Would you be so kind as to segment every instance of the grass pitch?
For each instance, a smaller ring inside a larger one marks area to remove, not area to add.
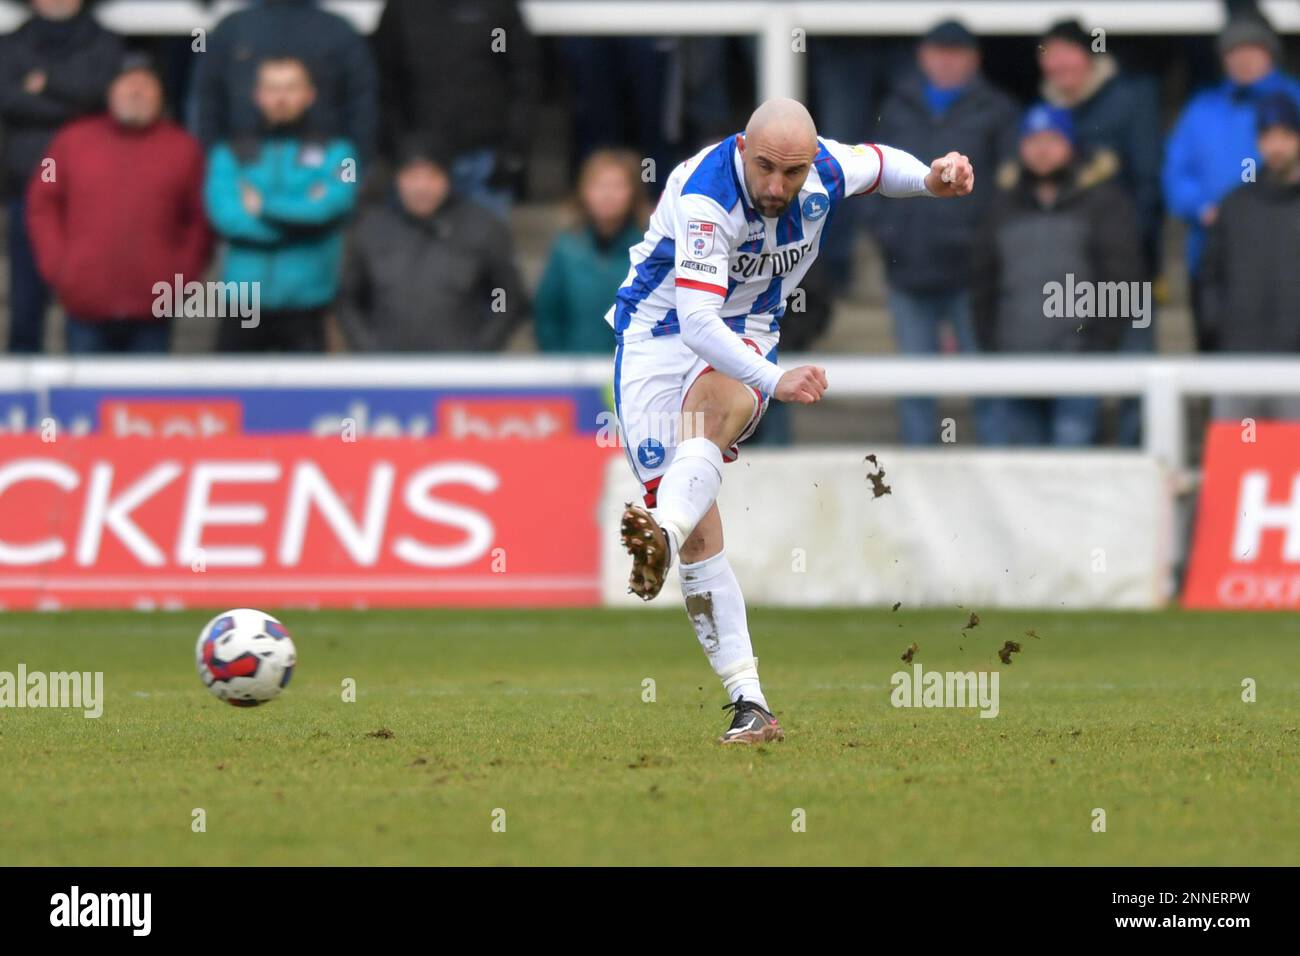
[[[720,748],[724,698],[680,609],[639,611],[283,612],[301,661],[286,695],[265,707],[239,710],[212,699],[193,672],[193,644],[209,613],[76,613],[0,615],[0,671],[104,671],[106,704],[99,720],[61,709],[0,710],[0,863],[105,865],[394,864],[1300,864],[1300,620],[1295,615],[989,612],[970,630],[965,611],[753,611],[750,618],[765,688],[787,731],[787,741],[758,748]],[[889,680],[912,641],[926,670],[1000,670],[1000,715],[984,720],[974,710],[893,708]],[[1008,667],[995,653],[1008,638],[1023,645]],[[1242,679],[1257,680],[1258,701],[1242,702]],[[342,702],[343,679],[356,680],[357,701]],[[1106,811],[1106,833],[1093,832],[1094,807]],[[191,829],[196,808],[206,813],[206,833]],[[654,679],[656,701],[643,703],[645,678]],[[497,810],[504,811],[505,833],[492,829]],[[795,833],[796,810],[803,810],[807,829]]]

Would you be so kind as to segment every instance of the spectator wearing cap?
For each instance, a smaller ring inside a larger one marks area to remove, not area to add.
[[[628,150],[598,150],[590,155],[582,167],[571,203],[571,225],[556,238],[539,284],[534,307],[537,345],[542,352],[610,354],[615,346],[612,330],[603,319],[628,271],[628,250],[640,241],[649,216],[649,203],[640,175],[640,158]]]
[[[346,139],[318,134],[308,116],[316,93],[305,63],[294,58],[277,58],[260,63],[255,94],[261,122],[259,134],[220,143],[210,153],[204,201],[215,230],[226,241],[220,277],[241,289],[256,290],[259,314],[253,323],[237,316],[221,320],[215,347],[221,352],[324,350],[324,315],[336,296],[345,222],[358,197],[356,146]]]
[[[882,250],[888,284],[888,299],[898,351],[907,354],[934,354],[951,349],[967,352],[975,350],[969,295],[971,258],[978,227],[987,212],[993,190],[981,189],[959,203],[876,203],[867,216]],[[978,40],[958,21],[944,21],[927,32],[916,49],[917,71],[906,77],[884,103],[877,139],[916,155],[941,155],[951,148],[969,156],[975,169],[991,172],[1015,155],[1019,111],[1013,101],[986,81],[980,70]],[[909,444],[937,443],[939,436],[937,408],[933,398],[913,397],[899,400],[902,439]]]
[[[1261,98],[1256,107],[1257,148],[1262,162],[1257,180],[1240,185],[1221,201],[1218,215],[1208,231],[1202,266],[1202,315],[1219,351],[1297,356],[1300,352],[1300,270],[1296,269],[1300,237],[1300,108],[1283,92]],[[1300,400],[1296,397],[1251,398],[1234,396],[1216,398],[1213,408],[1214,417],[1238,419],[1243,417],[1300,419]]]
[[[1276,68],[1280,46],[1277,36],[1263,19],[1251,16],[1232,19],[1218,37],[1217,45],[1225,76],[1221,84],[1194,97],[1184,109],[1168,138],[1163,177],[1168,208],[1188,225],[1186,254],[1192,292],[1198,350],[1215,350],[1213,328],[1199,307],[1206,300],[1199,292],[1201,261],[1208,227],[1217,219],[1220,201],[1247,179],[1248,161],[1258,162],[1256,135],[1257,106],[1262,100],[1280,93],[1300,104],[1300,83]]]
[[[514,263],[511,238],[503,221],[489,209],[456,192],[448,168],[450,156],[428,136],[411,135],[398,148],[393,197],[387,202],[370,206],[361,213],[352,232],[345,261],[338,315],[340,328],[351,350],[366,352],[488,352],[502,349],[513,330],[528,316],[528,300]],[[597,314],[592,323],[603,324]]]
[[[1091,283],[1140,281],[1144,273],[1133,205],[1118,181],[1119,160],[1108,150],[1079,151],[1069,111],[1041,102],[1026,113],[1020,132],[1019,159],[998,172],[995,198],[975,248],[973,306],[979,348],[993,352],[1074,354],[1116,349],[1125,317],[1085,318],[1048,307],[1048,289]],[[1090,445],[1097,437],[1100,403],[1094,396],[994,400],[993,427],[980,438],[995,444]]]
[[[47,152],[57,175],[32,177],[28,188],[27,211],[32,243],[41,272],[66,311],[65,340],[69,354],[116,352],[168,352],[172,308],[159,308],[155,285],[202,279],[211,253],[212,237],[203,208],[204,157],[199,143],[178,125],[163,117],[163,86],[149,58],[129,53],[108,88],[108,113],[75,120],[56,135]]]
[[[389,155],[409,133],[441,138],[455,192],[490,207],[504,216],[522,182],[541,80],[536,44],[521,16],[517,0],[387,0],[373,39],[379,66],[383,136]]]
[[[1120,161],[1118,184],[1129,194],[1138,218],[1148,277],[1159,273],[1159,249],[1163,215],[1160,181],[1161,145],[1157,131],[1161,128],[1155,82],[1125,75],[1111,54],[1094,49],[1094,39],[1077,20],[1064,20],[1052,26],[1040,40],[1038,63],[1043,76],[1041,95],[1045,103],[1069,110],[1078,144],[1084,150],[1108,149]]]
[[[375,66],[368,43],[344,18],[319,8],[316,0],[263,0],[223,18],[208,36],[206,50],[198,55],[188,116],[189,126],[206,147],[259,133],[263,121],[253,102],[260,64],[268,59],[297,59],[306,66],[316,90],[309,119],[311,126],[322,136],[349,140],[363,161],[370,158],[377,140],[378,86]],[[426,47],[423,54],[431,60],[441,60],[441,44]]]
[[[12,34],[0,38],[0,125],[4,126],[0,154],[0,189],[8,207],[8,247],[10,271],[10,300],[9,351],[19,353],[41,352],[44,335],[44,317],[51,293],[39,271],[28,236],[25,201],[28,180],[38,169],[49,143],[63,123],[102,109],[106,89],[123,54],[121,40],[98,25],[79,0],[32,0],[32,17]]]

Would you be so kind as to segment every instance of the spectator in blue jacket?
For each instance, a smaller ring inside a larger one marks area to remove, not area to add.
[[[1278,38],[1265,21],[1257,17],[1240,17],[1229,22],[1217,40],[1225,78],[1219,86],[1196,95],[1183,111],[1168,139],[1163,176],[1166,201],[1170,211],[1188,224],[1187,255],[1198,350],[1207,351],[1215,349],[1214,334],[1201,313],[1200,268],[1207,228],[1215,222],[1221,200],[1242,183],[1253,179],[1252,172],[1259,161],[1255,125],[1258,102],[1280,91],[1300,104],[1300,83],[1276,69],[1280,47]]]
[[[306,65],[298,59],[268,59],[259,64],[255,98],[262,121],[261,135],[219,143],[210,154],[204,201],[216,232],[227,241],[220,274],[223,282],[241,284],[237,287],[257,304],[257,322],[237,317],[224,318],[218,328],[217,351],[322,351],[324,347],[324,317],[337,292],[345,220],[356,202],[358,173],[355,147],[347,139],[317,137],[304,122],[316,94]]]

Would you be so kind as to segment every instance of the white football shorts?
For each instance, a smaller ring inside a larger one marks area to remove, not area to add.
[[[622,443],[632,470],[643,486],[646,507],[655,507],[657,488],[673,457],[675,446],[685,437],[700,434],[699,429],[682,428],[682,409],[690,389],[701,376],[715,370],[687,347],[678,334],[636,340],[618,345],[615,352],[614,399]],[[735,461],[739,454],[738,445],[752,435],[767,407],[770,396],[750,386],[754,404],[753,414],[735,443],[723,453],[724,461]],[[745,343],[770,361],[776,362],[778,336],[749,334],[742,338]]]

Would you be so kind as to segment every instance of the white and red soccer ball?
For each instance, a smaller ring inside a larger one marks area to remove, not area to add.
[[[275,699],[290,680],[297,660],[294,643],[282,624],[276,618],[255,609],[242,608],[226,611],[214,618],[201,630],[196,647],[196,664],[200,678],[211,693],[234,706],[253,707]]]

